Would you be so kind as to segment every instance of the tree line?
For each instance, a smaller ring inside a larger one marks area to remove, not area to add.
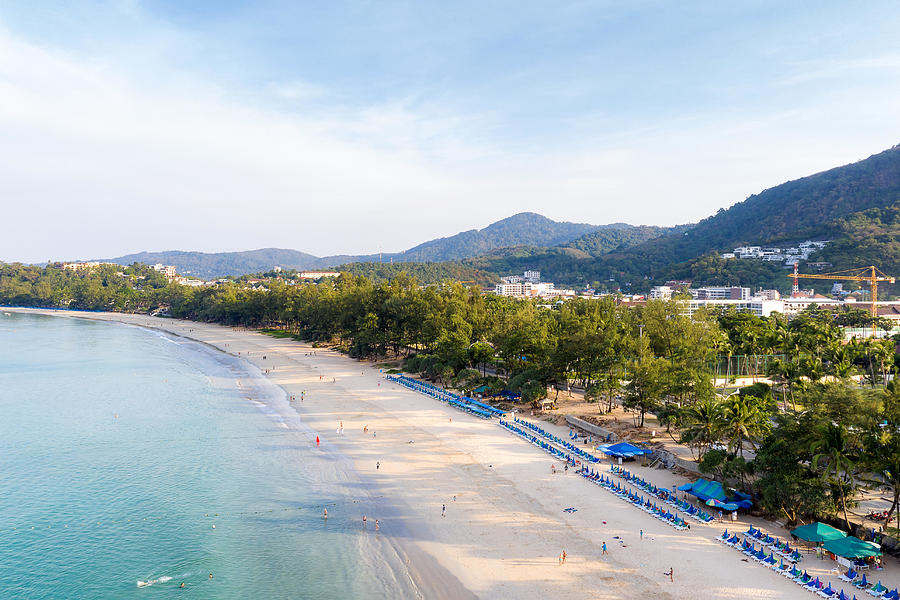
[[[481,386],[489,393],[512,392],[529,403],[577,386],[604,413],[621,403],[640,428],[651,414],[673,439],[691,447],[704,471],[729,484],[755,492],[763,509],[792,521],[829,514],[847,518],[861,484],[886,486],[893,491],[895,515],[900,491],[900,388],[891,381],[895,368],[894,340],[844,339],[842,326],[888,326],[860,310],[835,312],[813,308],[789,320],[778,314],[765,318],[742,312],[699,312],[688,318],[677,301],[628,306],[612,296],[554,302],[500,297],[451,281],[426,286],[404,273],[380,282],[348,273],[329,281],[293,284],[269,277],[263,290],[235,281],[205,288],[173,284],[145,265],[105,266],[80,271],[0,263],[0,304],[164,314],[172,317],[272,330],[306,340],[334,344],[355,358],[403,358],[406,369],[445,385],[469,391]],[[718,364],[734,356],[742,356],[752,378],[766,379],[734,393]]]

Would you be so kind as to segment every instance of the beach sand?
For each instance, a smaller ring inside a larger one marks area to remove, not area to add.
[[[573,473],[551,474],[552,457],[490,421],[481,420],[388,381],[377,369],[334,352],[244,329],[136,315],[28,310],[50,314],[113,321],[158,329],[200,341],[252,362],[296,400],[292,404],[305,423],[321,441],[321,452],[337,452],[349,458],[365,483],[378,492],[359,503],[359,514],[329,514],[329,519],[361,520],[366,513],[370,530],[379,518],[381,536],[394,536],[397,548],[409,559],[410,573],[425,598],[609,599],[616,598],[811,598],[811,593],[713,540],[728,524],[705,525],[692,521],[690,530],[680,533]],[[636,468],[635,472],[661,486],[684,482],[670,472]],[[802,566],[820,565],[823,573],[835,563],[807,558]],[[567,561],[562,566],[558,557],[565,549]],[[605,541],[610,553],[602,557],[601,547]],[[563,512],[565,507],[576,507],[577,513]],[[674,581],[664,574],[674,568]],[[565,436],[565,427],[554,430]]]

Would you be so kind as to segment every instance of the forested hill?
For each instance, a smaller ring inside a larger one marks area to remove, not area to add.
[[[599,230],[556,248],[522,248],[498,251],[465,261],[471,266],[496,272],[502,275],[528,268],[540,269],[545,279],[569,285],[596,284],[603,288],[642,292],[667,279],[692,279],[696,284],[775,287],[784,290],[790,286],[781,264],[751,260],[721,259],[719,253],[743,244],[785,244],[810,239],[831,240],[825,249],[811,258],[832,263],[835,269],[877,265],[890,275],[900,275],[900,145],[859,162],[833,169],[770,188],[708,218],[693,226],[680,226],[667,231],[654,231],[650,228],[633,228],[622,231]],[[824,281],[817,287],[830,288],[831,282]],[[885,288],[886,293],[900,293],[898,289]]]
[[[137,262],[152,265],[158,263],[176,266],[179,273],[210,279],[230,275],[236,276],[268,270],[277,265],[285,268],[306,269],[314,267],[319,258],[315,256],[294,250],[273,248],[265,248],[256,250],[233,252],[209,253],[186,251],[141,252],[106,260],[127,266]]]
[[[389,255],[395,260],[424,262],[458,260],[486,253],[499,248],[522,246],[553,246],[569,242],[593,231],[615,231],[635,229],[633,226],[622,223],[600,226],[581,223],[561,222],[554,221],[536,213],[523,212],[496,222],[482,229],[465,231],[452,236],[429,241],[398,254]]]
[[[352,263],[431,262],[455,261],[491,252],[500,248],[531,246],[544,247],[570,243],[584,245],[590,253],[601,252],[601,247],[607,251],[625,244],[632,244],[651,235],[658,235],[665,229],[650,227],[637,227],[620,223],[599,226],[587,224],[555,221],[535,213],[519,213],[478,230],[470,230],[448,237],[428,241],[402,252],[364,255],[341,255],[322,257],[294,250],[270,248],[239,252],[208,253],[179,251],[149,252],[137,253],[106,260],[127,266],[137,262],[148,264],[162,263],[176,266],[179,272],[205,278],[211,278],[260,272],[276,266],[296,270],[331,268]],[[592,232],[600,237],[591,239]]]
[[[654,239],[630,248],[619,256],[609,256],[610,265],[620,265],[626,262],[638,262],[647,274],[671,264],[691,260],[711,251],[731,250],[734,246],[747,243],[755,245],[809,239],[828,239],[840,234],[839,220],[866,209],[892,206],[900,202],[900,145],[858,162],[785,183],[759,193],[702,221],[688,231]]]
[[[617,250],[623,250],[637,245],[646,241],[667,235],[683,233],[694,227],[694,224],[689,224],[670,227],[646,226],[629,226],[621,227],[609,226],[596,230],[568,243],[560,244],[561,247],[579,250],[593,257],[598,257]]]

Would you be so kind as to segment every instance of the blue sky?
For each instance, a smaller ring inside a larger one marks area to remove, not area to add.
[[[43,260],[115,256],[132,251],[174,249],[214,251],[276,246],[316,253],[394,251],[530,209],[558,220],[598,223],[672,224],[695,221],[780,182],[860,159],[900,142],[900,41],[900,12],[893,3],[784,2],[532,2],[252,2],[0,2],[0,197],[7,216],[41,224],[0,238],[0,260]]]

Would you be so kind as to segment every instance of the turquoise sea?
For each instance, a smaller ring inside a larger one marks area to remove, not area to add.
[[[373,598],[416,597],[402,567],[403,559],[381,535],[361,529],[360,506],[372,492],[348,469],[347,461],[316,451],[312,434],[290,407],[282,392],[241,361],[192,341],[135,327],[70,318],[9,313],[0,313],[0,598],[153,598],[179,596],[195,598]],[[330,519],[321,518],[327,506]]]

